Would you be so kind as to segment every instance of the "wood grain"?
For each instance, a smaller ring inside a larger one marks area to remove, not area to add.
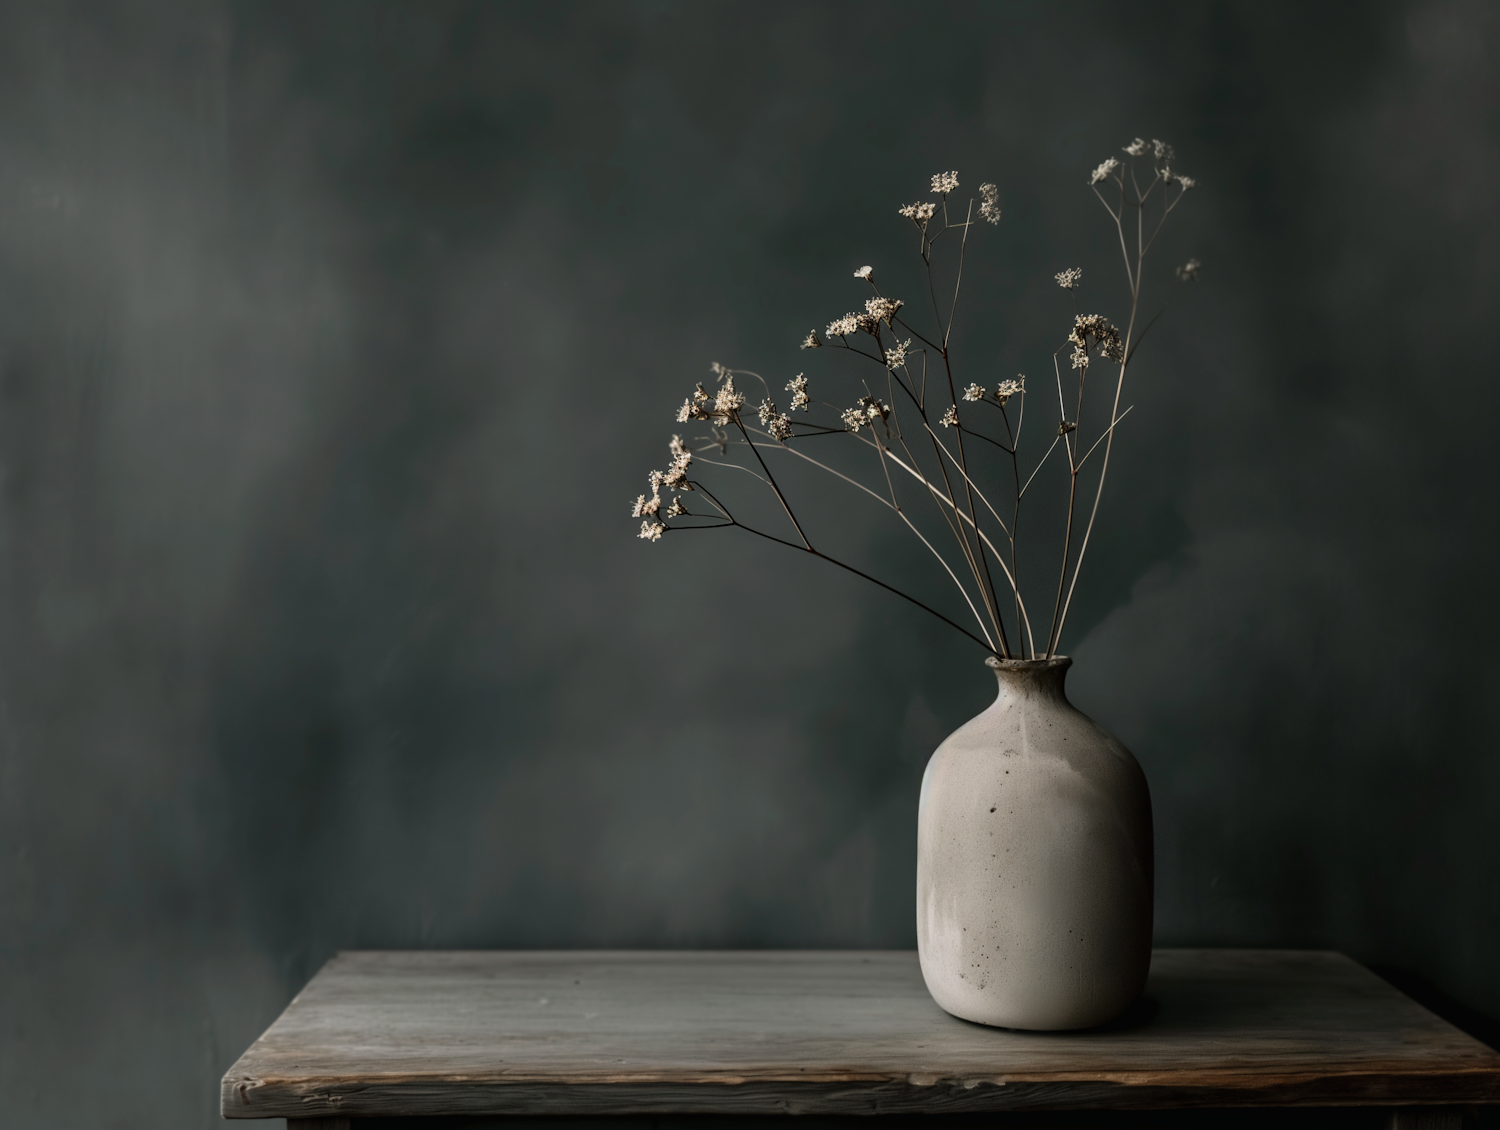
[[[335,956],[223,1078],[222,1113],[230,1118],[495,1114],[799,1113],[816,1114],[1213,1106],[1350,1105],[1500,1101],[1500,1057],[1343,956],[1328,952],[1157,950],[1146,997],[1134,1015],[1106,1029],[1080,1033],[1030,1033],[987,1028],[954,1019],[937,1008],[925,990],[914,953],[904,952],[356,952]]]

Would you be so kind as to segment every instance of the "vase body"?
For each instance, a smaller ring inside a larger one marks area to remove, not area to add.
[[[918,833],[917,929],[922,973],[935,1002],[953,1015],[984,1024],[1036,1031],[1094,1027],[1117,1017],[1143,990],[1150,963],[1153,896],[1153,840],[1149,789],[1140,766],[1124,746],[1069,703],[1063,689],[1069,658],[1038,661],[988,660],[1000,683],[994,704],[948,737],[931,758],[922,781]]]

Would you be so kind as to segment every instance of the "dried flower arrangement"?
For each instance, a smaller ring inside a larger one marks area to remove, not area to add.
[[[1023,467],[1020,448],[1029,391],[1024,374],[989,385],[957,381],[951,344],[970,233],[981,222],[997,224],[1001,216],[997,186],[983,183],[958,220],[954,207],[959,175],[949,171],[931,177],[932,200],[908,204],[897,211],[915,227],[933,322],[925,332],[912,324],[903,301],[882,293],[870,265],[853,272],[874,292],[862,310],[845,314],[805,337],[802,350],[836,348],[874,363],[882,372],[849,407],[814,399],[807,376],[799,372],[784,388],[791,394],[784,411],[761,374],[713,364],[717,388],[698,386],[678,410],[677,422],[709,425],[697,446],[674,434],[667,470],[649,472],[649,494],[637,497],[631,513],[642,521],[638,537],[653,542],[679,530],[736,527],[836,565],[910,601],[1002,659],[1050,659],[1056,654],[1099,509],[1116,429],[1130,409],[1120,410],[1126,374],[1142,338],[1161,312],[1138,329],[1143,265],[1166,220],[1196,182],[1172,169],[1171,146],[1138,138],[1094,169],[1087,182],[1114,223],[1127,275],[1129,305],[1124,332],[1103,315],[1075,313],[1070,333],[1052,355],[1057,419],[1051,420],[1051,389],[1043,396],[1050,442],[1037,462]],[[975,625],[972,631],[927,603],[817,548],[804,528],[770,463],[789,457],[829,473],[885,506],[917,537],[961,596]],[[1024,497],[1059,449],[1066,462],[1067,505],[1054,601],[1040,646],[1018,579],[1017,532]],[[750,473],[773,494],[788,524],[784,536],[744,522],[696,475],[703,464]],[[840,434],[867,449],[873,486],[805,450],[811,438]],[[1112,404],[1089,437],[1080,432],[1091,368],[1098,363],[1113,368]],[[898,483],[938,514],[953,547],[945,554],[915,522]],[[941,311],[934,273],[934,253],[943,238],[958,242],[951,294]],[[1002,482],[981,484],[979,449],[999,458]],[[1076,293],[1083,272],[1074,267],[1055,274],[1057,286]],[[742,383],[758,381],[765,394],[752,413]],[[1177,282],[1197,280],[1200,264],[1194,258],[1176,270]],[[1097,456],[1097,474],[1083,482],[1085,470]],[[1072,369],[1066,382],[1060,360],[1065,351]],[[1093,494],[1080,533],[1082,503]]]

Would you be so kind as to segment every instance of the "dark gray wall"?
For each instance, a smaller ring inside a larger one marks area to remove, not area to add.
[[[929,751],[993,693],[975,651],[904,607],[783,551],[728,534],[642,545],[626,512],[646,468],[661,462],[675,404],[713,359],[778,373],[817,369],[796,341],[849,304],[852,265],[895,260],[905,243],[893,211],[940,168],[1001,185],[1007,219],[974,257],[975,363],[1039,370],[1063,326],[1048,275],[1084,262],[1092,302],[1119,313],[1107,236],[1082,175],[1134,134],[1168,137],[1200,184],[1169,254],[1202,258],[1205,278],[1141,356],[1131,420],[1071,635],[1074,699],[1138,752],[1157,797],[1161,942],[1332,947],[1419,976],[1483,1014],[1500,1015],[1500,829],[1494,552],[1500,19],[1480,0],[1400,4],[138,4],[13,2],[0,6],[0,1113],[7,1127],[214,1126],[217,1077],[333,949],[366,946],[912,946],[915,789]],[[897,534],[871,524],[845,531],[863,561],[904,576],[915,560]]]

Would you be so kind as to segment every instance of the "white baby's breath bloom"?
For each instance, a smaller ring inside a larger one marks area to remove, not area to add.
[[[1018,374],[1018,379],[1001,381],[997,387],[995,395],[1001,406],[1005,406],[1009,398],[1024,392],[1024,384],[1025,378],[1023,374]]]
[[[1195,258],[1191,258],[1187,263],[1177,268],[1176,273],[1179,279],[1186,281],[1196,281],[1202,264]]]
[[[735,390],[732,372],[724,370],[723,382],[720,387],[715,398],[713,414],[726,420],[735,412],[745,404],[745,396]]]
[[[654,542],[659,541],[667,527],[658,520],[649,519],[642,522],[638,538]]]
[[[811,330],[807,335],[801,344],[800,349],[809,349],[820,348],[823,344],[815,330]]]
[[[979,211],[980,217],[993,224],[998,224],[1001,217],[1001,212],[998,202],[998,187],[990,182],[980,185],[979,191],[981,200]]]
[[[855,313],[849,313],[828,323],[825,332],[830,337],[836,337],[845,338],[854,334],[860,329],[860,315]]]
[[[1116,362],[1123,360],[1124,348],[1116,327],[1101,315],[1076,315],[1074,326],[1067,340],[1073,345],[1072,367],[1076,369],[1088,367],[1090,359],[1089,350],[1095,345],[1103,357]]]
[[[852,273],[854,277],[866,280],[870,279],[874,269],[869,265],[864,265]]]
[[[901,300],[891,299],[883,297],[874,297],[866,301],[866,312],[872,318],[878,321],[882,320],[891,325],[895,316],[904,304]]]
[[[957,171],[951,171],[933,175],[931,179],[931,189],[933,193],[945,195],[957,189],[959,184]]]
[[[856,407],[845,410],[840,416],[849,431],[858,432],[861,426],[866,420],[866,416],[861,408]]]
[[[692,461],[692,455],[679,435],[673,435],[669,444],[669,451],[672,457],[671,463],[666,472],[653,472],[653,488],[657,485],[656,475],[660,476],[660,485],[664,485],[674,490],[692,490],[691,485],[686,482],[686,473]]]
[[[1091,175],[1089,183],[1095,185],[1111,176],[1119,166],[1119,161],[1115,158],[1111,157],[1096,167]]]
[[[692,396],[684,401],[684,405],[680,408],[676,417],[677,422],[687,422],[691,420],[705,420],[709,419],[708,406],[711,400],[703,386],[699,381]]]
[[[1148,148],[1148,144],[1144,139],[1137,137],[1128,145],[1123,147],[1123,151],[1133,157],[1141,157],[1147,154]]]
[[[790,406],[790,410],[807,410],[810,403],[810,399],[807,390],[807,380],[804,374],[798,374],[786,387],[793,395]]]
[[[894,370],[905,364],[906,355],[912,339],[908,338],[905,342],[899,342],[886,349],[884,355],[885,362],[888,369]]]
[[[888,418],[891,411],[890,407],[872,396],[866,395],[860,399],[859,403],[863,408],[868,419],[872,420],[879,419],[884,420]]]
[[[1080,283],[1082,272],[1081,268],[1069,268],[1059,273],[1055,276],[1057,284],[1064,289],[1071,290],[1077,289]]]
[[[911,220],[919,226],[924,228],[936,212],[936,205],[931,202],[919,202],[904,206],[897,210],[899,214]]]
[[[986,394],[985,389],[976,383],[971,383],[963,392],[962,397],[965,401],[974,402],[983,400]]]
[[[1176,182],[1184,192],[1196,186],[1196,180],[1191,177],[1176,173],[1168,166],[1164,165],[1162,169],[1158,170],[1158,174],[1166,185]]]
[[[657,513],[661,503],[659,494],[654,493],[649,499],[643,494],[638,496],[632,510],[632,517],[638,518]]]
[[[665,512],[665,517],[678,517],[687,514],[680,495],[675,494],[668,508]]]
[[[940,420],[943,427],[955,426],[959,424],[959,420],[956,406],[950,405],[946,410]]]
[[[1152,144],[1155,159],[1161,160],[1170,160],[1175,156],[1172,147],[1168,144],[1160,140],[1153,139]]]

